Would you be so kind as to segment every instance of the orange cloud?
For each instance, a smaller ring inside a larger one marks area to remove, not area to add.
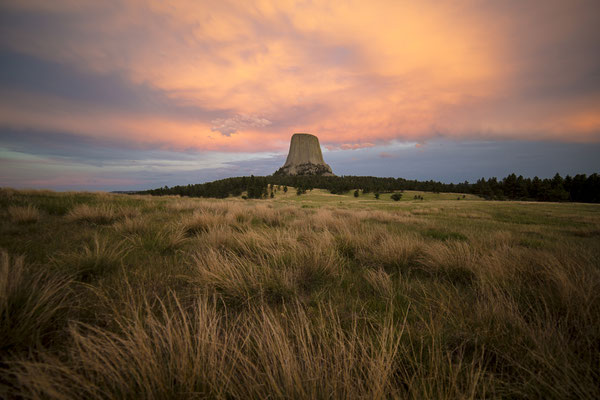
[[[113,3],[54,1],[51,8],[43,1],[15,2],[6,6],[14,12],[47,14],[50,26],[55,21],[57,29],[42,32],[24,26],[7,29],[0,42],[3,46],[97,74],[119,73],[135,84],[146,84],[165,93],[173,102],[201,109],[219,109],[225,114],[185,120],[176,115],[145,115],[112,107],[92,107],[34,94],[28,107],[5,99],[0,104],[0,123],[5,126],[60,130],[96,137],[126,138],[134,142],[182,148],[231,151],[284,150],[293,131],[306,131],[318,134],[322,143],[332,148],[353,149],[394,140],[421,141],[433,137],[600,141],[600,101],[597,96],[579,95],[568,75],[586,74],[588,59],[568,47],[557,49],[555,43],[589,37],[593,41],[586,24],[579,30],[561,19],[562,2],[544,2],[546,18],[531,35],[527,34],[537,11],[526,6],[523,12],[498,5],[484,5],[469,1],[441,3],[437,1],[401,2],[387,1],[300,2],[292,1],[120,1]],[[572,56],[570,63],[552,65],[550,48]],[[590,12],[582,2],[572,8],[581,18]],[[551,93],[559,82],[564,92]]]

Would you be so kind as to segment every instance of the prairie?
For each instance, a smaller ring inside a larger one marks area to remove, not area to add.
[[[183,399],[190,398],[365,399],[600,398],[600,206],[595,204],[495,202],[462,195],[406,192],[398,203],[388,195],[332,195],[316,189],[299,197],[292,188],[267,200],[217,200],[96,193],[0,190],[0,398],[47,399]]]

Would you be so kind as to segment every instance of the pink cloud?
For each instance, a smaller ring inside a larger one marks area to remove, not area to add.
[[[325,145],[325,149],[326,148],[331,151],[340,150],[354,150],[364,148],[368,148],[376,146],[374,145],[376,144],[366,142],[368,143],[346,143],[339,145]]]
[[[345,150],[353,150],[357,149],[373,147],[376,146],[372,143],[367,143],[369,142],[365,143],[348,143],[340,145],[340,149]]]
[[[210,122],[212,123],[211,131],[218,131],[225,136],[229,136],[240,130],[248,128],[262,128],[272,124],[272,122],[265,118],[253,115],[245,115],[236,115],[230,118],[222,119],[216,119]]]
[[[93,2],[74,8],[69,0],[56,0],[51,3],[9,1],[8,7],[16,12],[53,15],[39,27],[13,25],[3,28],[0,46],[94,74],[122,74],[130,83],[150,86],[167,94],[172,101],[193,109],[223,110],[223,114],[183,118],[177,114],[148,115],[116,106],[74,102],[34,93],[24,100],[4,91],[0,97],[0,126],[21,129],[48,129],[92,137],[126,139],[132,142],[181,149],[221,151],[257,151],[284,150],[293,132],[304,131],[316,134],[329,150],[354,150],[393,140],[422,142],[432,137],[494,139],[561,140],[587,142],[600,142],[599,96],[576,86],[599,68],[591,55],[600,38],[591,4],[549,0],[541,7],[531,4],[513,9],[498,1],[485,6],[466,1],[442,3],[432,0],[413,2],[357,2],[351,7],[316,1],[297,6],[274,0],[257,4],[224,0],[155,2],[150,5]],[[81,23],[82,13],[92,16]],[[569,89],[553,95],[555,88]]]

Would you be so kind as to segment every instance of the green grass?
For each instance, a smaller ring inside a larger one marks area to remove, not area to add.
[[[445,398],[600,398],[600,294],[600,206],[591,204],[495,202],[451,194],[405,192],[401,201],[395,202],[385,193],[377,201],[373,195],[335,195],[316,189],[298,197],[293,188],[268,200],[217,200],[82,193],[0,190],[0,349],[0,397],[33,399],[124,398],[217,398],[226,399],[267,398]]]

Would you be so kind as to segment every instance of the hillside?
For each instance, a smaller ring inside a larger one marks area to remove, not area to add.
[[[600,176],[596,173],[589,175],[579,174],[572,177],[568,175],[564,178],[557,174],[551,179],[524,178],[513,173],[500,180],[494,177],[489,179],[481,178],[475,183],[464,182],[459,184],[411,180],[400,178],[364,176],[328,176],[324,175],[304,176],[288,176],[279,174],[268,176],[233,177],[206,183],[160,188],[139,192],[139,194],[166,195],[177,195],[194,197],[217,198],[238,197],[244,192],[251,198],[263,198],[269,196],[273,186],[280,187],[292,186],[303,191],[314,189],[325,189],[334,194],[342,194],[358,189],[362,194],[375,193],[387,193],[406,190],[445,193],[471,194],[490,200],[555,201],[567,201],[593,203],[600,203]]]

